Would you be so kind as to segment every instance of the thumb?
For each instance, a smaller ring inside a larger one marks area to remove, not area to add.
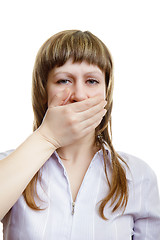
[[[54,107],[64,105],[68,100],[70,96],[70,90],[69,88],[65,88],[65,89],[59,92],[54,96],[53,97],[49,106],[50,107]]]

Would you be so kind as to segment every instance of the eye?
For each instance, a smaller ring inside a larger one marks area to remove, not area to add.
[[[99,81],[98,81],[94,79],[88,79],[87,81],[90,85],[94,85],[99,84]]]
[[[61,79],[57,81],[57,84],[66,84],[70,82],[70,80],[66,79]]]

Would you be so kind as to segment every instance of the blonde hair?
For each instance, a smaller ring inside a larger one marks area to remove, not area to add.
[[[105,72],[106,94],[107,106],[106,104],[107,113],[100,124],[95,131],[95,138],[98,145],[103,150],[104,164],[104,169],[106,177],[106,182],[109,186],[110,190],[109,194],[101,201],[99,208],[99,212],[102,218],[106,220],[107,219],[104,215],[104,206],[111,200],[112,213],[113,212],[120,208],[125,210],[128,199],[128,186],[125,171],[120,161],[122,161],[127,165],[114,149],[112,142],[111,116],[113,101],[113,87],[114,83],[113,74],[113,63],[111,55],[103,42],[89,31],[84,32],[77,30],[65,30],[54,35],[45,42],[40,49],[37,55],[33,71],[32,94],[32,102],[34,114],[34,119],[33,130],[36,130],[40,126],[47,109],[47,92],[46,87],[48,74],[52,68],[62,66],[69,58],[73,58],[73,62],[78,62],[87,61],[88,63],[97,65],[101,70]],[[35,196],[38,196],[36,188],[37,182],[41,180],[40,170],[33,178],[26,188],[23,193],[25,200],[29,207],[36,210],[41,210],[39,206],[36,205]],[[110,182],[107,173],[107,165],[110,161],[104,147],[105,143],[110,150],[111,156],[112,176]]]

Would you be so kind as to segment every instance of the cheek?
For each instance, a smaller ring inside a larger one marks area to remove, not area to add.
[[[60,86],[50,85],[47,87],[48,99],[48,107],[51,102],[54,96],[65,89],[67,87],[65,86]]]
[[[49,87],[47,90],[48,96],[48,105],[49,105],[54,96],[59,92],[56,88]]]
[[[106,97],[106,93],[105,88],[99,88],[101,89],[96,89],[93,91],[89,92],[88,96],[89,94],[89,97],[93,97],[97,95],[99,95],[103,96],[104,100]]]

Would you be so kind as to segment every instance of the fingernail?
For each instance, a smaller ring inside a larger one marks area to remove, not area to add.
[[[107,104],[107,101],[105,99],[103,107],[104,105],[104,108]]]
[[[103,115],[104,116],[106,114],[107,110],[105,109],[104,108],[105,111]]]

